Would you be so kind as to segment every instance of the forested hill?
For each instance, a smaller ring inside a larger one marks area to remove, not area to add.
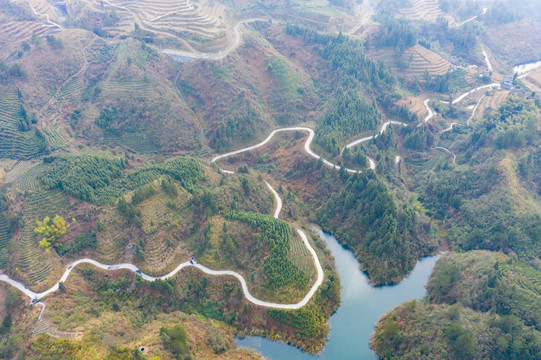
[[[421,358],[440,359],[539,359],[541,355],[541,334],[540,330],[541,294],[539,287],[541,280],[541,273],[529,265],[501,254],[481,251],[475,251],[464,254],[451,254],[442,258],[438,263],[428,285],[430,296],[420,301],[407,302],[385,315],[380,321],[372,338],[372,345],[379,356],[390,359],[417,359]]]
[[[316,142],[331,154],[335,156],[340,154],[341,147],[352,134],[376,130],[381,122],[381,114],[375,99],[382,100],[391,92],[396,82],[396,78],[384,63],[368,57],[361,42],[340,34],[336,35],[320,33],[301,26],[287,25],[285,29],[286,34],[297,37],[302,37],[303,46],[313,46],[315,54],[328,63],[332,72],[325,81],[333,84],[332,95],[326,110],[316,128]]]

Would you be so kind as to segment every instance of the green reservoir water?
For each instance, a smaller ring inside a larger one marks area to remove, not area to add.
[[[352,252],[342,247],[334,236],[317,229],[317,234],[323,239],[334,256],[342,287],[341,296],[341,304],[336,312],[329,320],[331,328],[327,344],[319,356],[312,356],[292,346],[259,337],[247,337],[243,339],[237,339],[238,346],[254,349],[267,358],[273,360],[303,360],[326,359],[331,360],[370,359],[378,359],[375,353],[370,349],[369,340],[376,322],[383,314],[407,300],[419,299],[427,294],[425,285],[439,256],[428,257],[418,261],[414,269],[401,283],[389,286],[373,287],[369,284],[367,277],[361,270],[358,262]]]

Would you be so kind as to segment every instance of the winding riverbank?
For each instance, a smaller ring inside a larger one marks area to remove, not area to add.
[[[427,293],[425,285],[439,256],[429,257],[419,260],[411,273],[399,284],[375,287],[371,286],[365,273],[360,270],[359,262],[351,251],[343,247],[334,236],[317,229],[316,234],[324,240],[335,260],[341,283],[341,303],[339,307],[329,320],[331,330],[327,343],[319,355],[311,355],[293,346],[260,337],[248,337],[241,339],[237,339],[238,346],[250,348],[256,350],[268,359],[275,360],[359,360],[374,360],[378,359],[377,355],[372,351],[369,345],[369,339],[374,330],[375,323],[385,313],[405,301],[424,297]]]

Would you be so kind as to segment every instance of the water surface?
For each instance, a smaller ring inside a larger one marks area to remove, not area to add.
[[[342,287],[341,298],[341,304],[336,313],[329,320],[331,328],[329,339],[322,353],[318,356],[312,356],[295,347],[260,337],[248,337],[236,340],[239,346],[254,349],[270,360],[337,359],[345,360],[354,359],[379,359],[369,347],[369,340],[376,322],[383,314],[407,300],[422,298],[427,294],[425,287],[438,256],[427,257],[419,261],[412,272],[400,284],[389,286],[371,287],[365,274],[360,270],[359,263],[351,251],[347,250],[340,245],[335,237],[318,229],[317,234],[323,239],[334,256]]]
[[[533,62],[531,63],[518,65],[513,68],[513,72],[516,73],[518,73],[518,75],[521,75],[534,70],[541,66],[541,61],[536,61],[538,62]]]

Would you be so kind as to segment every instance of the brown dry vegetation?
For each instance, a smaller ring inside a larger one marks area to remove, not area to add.
[[[523,78],[521,78],[521,80],[532,92],[541,93],[541,68],[538,68],[527,76]]]
[[[205,48],[208,52],[214,47],[224,47],[227,41],[232,28],[228,25],[224,5],[217,2],[210,2],[206,0],[190,1],[177,1],[167,0],[148,2],[137,0],[101,2],[97,0],[86,0],[75,4],[68,4],[68,12],[72,19],[86,26],[99,28],[116,38],[130,35],[150,39],[155,43],[170,47],[191,49],[193,47]]]
[[[492,91],[481,100],[475,114],[474,119],[477,121],[481,120],[484,117],[491,111],[497,110],[500,103],[508,97],[509,91]]]
[[[492,52],[512,65],[516,65],[536,61],[541,58],[541,23],[534,20],[521,20],[523,21],[488,28],[484,40],[485,44],[489,47]]]
[[[27,111],[36,114],[52,145],[59,147],[69,141],[70,135],[82,134],[95,140],[121,145],[143,152],[151,152],[159,150],[172,151],[195,148],[205,141],[198,136],[198,125],[193,113],[178,96],[172,82],[175,76],[175,65],[171,60],[136,41],[128,39],[115,44],[109,44],[93,34],[83,30],[68,30],[54,36],[63,43],[61,49],[53,48],[43,40],[40,46],[33,45],[31,50],[25,52],[20,62],[27,75],[27,79],[6,87],[12,92],[15,87],[23,93]],[[93,123],[103,109],[115,108],[119,112],[109,125],[110,129],[101,129]]]
[[[450,24],[454,23],[454,20],[447,14],[442,11],[437,0],[411,0],[412,5],[411,7],[403,8],[399,10],[399,16],[403,16],[409,20],[418,21],[436,22],[439,17],[442,17],[449,21]]]
[[[395,55],[396,57],[396,50],[391,48],[382,48],[373,53],[373,56],[386,62],[393,69],[394,73],[401,77],[412,79],[413,78],[420,78],[427,72],[432,76],[445,74],[453,69],[452,64],[435,52],[424,47],[422,45],[416,44],[416,45],[404,51],[403,58],[407,65],[407,69],[401,70],[396,66]]]
[[[254,142],[254,139],[267,134],[270,128],[278,124],[282,125],[299,123],[309,117],[316,104],[312,80],[301,66],[294,63],[273,48],[268,42],[252,31],[246,37],[243,44],[233,53],[219,63],[206,60],[184,64],[178,86],[202,124],[211,146],[220,149],[231,148],[234,142],[236,148]],[[269,68],[275,63],[280,65],[276,75]],[[231,130],[234,135],[225,135]]]
[[[404,105],[408,107],[409,111],[413,112],[411,113],[416,113],[419,117],[420,118],[424,118],[425,115],[427,115],[427,111],[425,106],[424,105],[424,100],[420,97],[409,96],[402,99],[397,102],[397,105],[401,106]]]

